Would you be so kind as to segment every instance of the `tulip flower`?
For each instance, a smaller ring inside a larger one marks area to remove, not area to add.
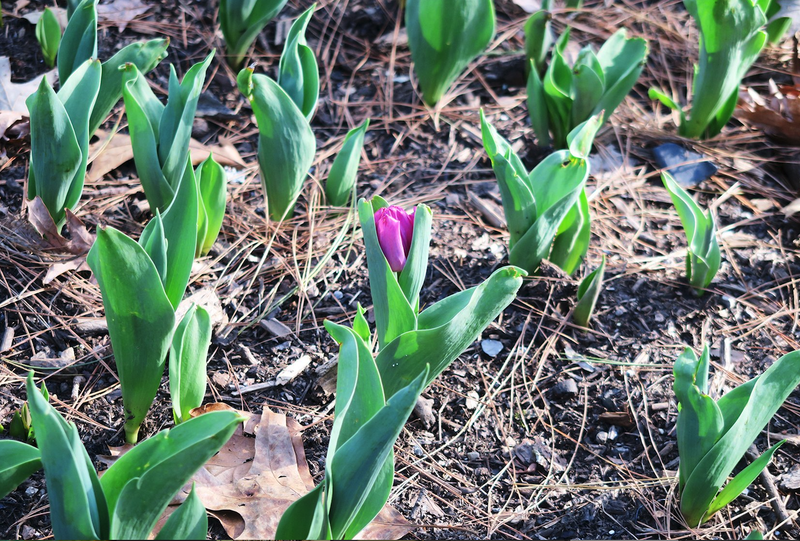
[[[393,272],[401,272],[405,266],[411,246],[414,228],[414,222],[416,207],[409,213],[396,205],[377,209],[374,216],[378,240],[382,251]]]

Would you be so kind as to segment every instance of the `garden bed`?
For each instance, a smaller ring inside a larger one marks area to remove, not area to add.
[[[516,300],[422,396],[431,400],[429,415],[412,416],[395,447],[397,476],[390,502],[414,526],[409,538],[741,538],[754,528],[780,539],[800,535],[795,522],[783,524],[776,508],[794,518],[800,506],[795,478],[800,467],[800,395],[795,391],[755,445],[762,451],[778,438],[789,437],[768,469],[780,496],[776,502],[761,478],[710,522],[690,533],[677,514],[676,402],[672,390],[672,364],[685,346],[712,348],[712,394],[719,395],[760,373],[783,354],[800,349],[797,246],[798,222],[781,211],[796,195],[781,163],[794,155],[734,119],[716,139],[699,143],[679,139],[670,111],[647,99],[647,88],[655,85],[685,95],[697,46],[697,34],[680,2],[589,2],[576,17],[557,11],[554,21],[560,31],[569,17],[576,42],[599,44],[621,25],[649,40],[650,55],[641,79],[597,137],[588,187],[593,233],[585,264],[574,279],[546,263],[541,275],[526,280]],[[359,197],[381,196],[404,208],[426,202],[434,211],[430,266],[420,299],[424,306],[481,282],[508,260],[499,191],[480,138],[480,107],[531,168],[547,154],[535,146],[526,110],[522,28],[528,14],[511,0],[497,0],[498,32],[487,53],[471,65],[435,112],[420,102],[397,3],[392,0],[322,0],[306,34],[321,67],[320,103],[312,124],[319,152],[291,223],[267,222],[256,160],[257,131],[249,106],[236,88],[235,75],[223,61],[214,2],[154,3],[118,32],[118,22],[100,21],[101,58],[135,40],[169,36],[169,55],[148,77],[163,99],[172,62],[180,76],[217,46],[193,136],[219,153],[232,145],[247,167],[231,170],[228,206],[220,237],[208,257],[196,261],[187,295],[204,289],[219,298],[222,310],[209,355],[209,399],[259,414],[264,406],[294,418],[301,426],[311,475],[322,479],[333,402],[326,371],[338,349],[321,324],[326,319],[351,325],[357,304],[371,305],[365,255],[356,216],[323,206],[322,182],[347,131],[370,118],[358,180]],[[95,325],[103,313],[99,288],[86,270],[68,270],[44,284],[48,270],[72,257],[44,247],[27,221],[23,203],[30,142],[23,136],[0,140],[0,339],[0,424],[6,426],[25,398],[24,379],[31,364],[44,377],[55,407],[75,424],[94,462],[124,440],[122,405],[107,332]],[[700,203],[716,212],[723,264],[705,296],[695,296],[685,280],[685,234],[653,162],[651,148],[668,140],[692,146],[720,167],[718,173],[698,187]],[[132,161],[88,182],[76,213],[93,233],[98,225],[112,225],[136,239],[151,216]],[[21,16],[44,7],[43,2],[4,2],[0,55],[9,57],[13,84],[46,72],[31,23]],[[44,478],[39,472],[0,502],[0,538],[42,538],[51,534]],[[274,74],[288,26],[311,2],[292,0],[256,41],[257,72]],[[579,279],[598,266],[603,254],[607,260],[605,284],[588,332],[570,321]],[[789,84],[791,49],[774,47],[761,56],[745,83],[763,91],[769,78]],[[141,432],[147,437],[172,424],[166,377]],[[311,363],[289,383],[251,391],[305,356]],[[109,133],[120,118],[121,102],[103,128]],[[212,519],[210,536],[223,539],[228,534]]]

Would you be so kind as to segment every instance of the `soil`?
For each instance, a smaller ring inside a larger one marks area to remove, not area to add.
[[[527,279],[516,300],[427,391],[432,417],[412,417],[395,446],[397,478],[390,502],[417,527],[408,537],[429,539],[686,538],[741,538],[755,528],[776,539],[800,536],[796,522],[782,523],[775,509],[783,507],[793,519],[800,507],[796,485],[787,481],[800,466],[800,393],[794,392],[755,445],[763,452],[777,437],[788,437],[767,470],[778,487],[780,502],[771,502],[762,478],[702,528],[688,530],[677,509],[676,403],[672,390],[672,365],[684,347],[712,348],[712,394],[718,396],[759,373],[798,346],[798,222],[780,210],[797,195],[778,162],[796,160],[793,149],[780,148],[734,120],[719,137],[702,143],[678,138],[673,117],[645,97],[651,85],[685,96],[698,38],[680,2],[588,2],[579,14],[556,10],[554,21],[559,32],[569,22],[575,42],[597,46],[620,26],[649,39],[650,55],[642,78],[598,136],[589,187],[593,234],[586,262],[573,278],[546,264],[540,276]],[[249,167],[230,182],[228,207],[221,235],[212,252],[195,267],[189,293],[208,288],[220,298],[227,322],[215,332],[209,356],[209,399],[258,413],[265,404],[296,418],[301,423],[311,472],[318,481],[323,473],[333,396],[323,389],[321,368],[335,359],[338,349],[321,324],[326,319],[351,323],[357,304],[371,305],[362,241],[351,215],[323,206],[322,182],[348,130],[371,118],[358,180],[359,197],[381,196],[404,207],[427,202],[434,210],[430,265],[421,300],[425,306],[482,281],[507,261],[507,232],[485,208],[499,208],[499,191],[480,139],[480,107],[531,167],[548,153],[536,146],[527,116],[522,48],[526,12],[511,0],[497,0],[498,33],[487,54],[473,62],[436,111],[421,104],[396,2],[389,0],[321,0],[306,34],[321,67],[320,105],[312,121],[319,151],[293,221],[282,226],[266,222],[256,163],[257,130],[250,111],[222,57],[224,47],[212,2],[156,3],[121,32],[111,22],[100,22],[101,60],[131,41],[170,36],[169,57],[147,77],[163,98],[171,62],[180,76],[213,47],[218,48],[204,91],[222,104],[195,123],[194,136],[207,145],[233,143]],[[0,141],[0,339],[0,356],[0,425],[6,426],[25,398],[24,379],[32,360],[56,358],[71,347],[77,362],[61,369],[39,370],[59,411],[76,424],[92,460],[122,442],[122,407],[108,335],[81,324],[103,315],[99,289],[85,270],[68,271],[46,284],[42,280],[50,267],[71,257],[42,248],[26,218],[23,199],[30,145],[24,133]],[[720,170],[697,188],[701,204],[715,208],[723,255],[721,270],[705,295],[697,297],[684,280],[685,234],[652,162],[651,148],[671,140],[703,152]],[[132,162],[87,185],[77,213],[92,232],[98,224],[112,225],[137,238],[149,217]],[[0,538],[42,538],[51,534],[43,474],[37,473],[0,502]],[[0,55],[10,57],[13,82],[23,82],[46,71],[31,24],[20,16],[45,4],[24,0],[3,4]],[[258,62],[257,72],[274,75],[288,24],[311,4],[306,0],[292,0],[258,39],[251,59]],[[578,282],[606,255],[606,280],[589,331],[571,322]],[[773,47],[758,60],[745,83],[761,90],[769,78],[788,84],[791,50]],[[309,368],[287,385],[238,395],[236,390],[268,380],[305,354],[313,358]],[[147,437],[172,424],[166,378],[141,432]],[[274,318],[290,330],[279,337],[261,323]],[[225,531],[212,520],[210,537],[225,538]],[[111,128],[120,118],[121,102],[104,127]],[[342,229],[356,231],[338,243],[334,240]]]

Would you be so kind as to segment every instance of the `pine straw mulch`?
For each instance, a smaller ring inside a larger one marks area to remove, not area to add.
[[[424,395],[432,400],[431,419],[412,418],[396,446],[397,478],[390,502],[418,527],[412,538],[740,538],[755,528],[774,538],[797,536],[798,493],[787,477],[800,463],[797,435],[778,451],[769,474],[702,528],[689,531],[676,512],[676,407],[671,390],[673,361],[684,346],[712,346],[713,392],[719,394],[761,372],[779,356],[798,348],[797,224],[780,211],[796,195],[779,162],[797,161],[792,153],[733,121],[714,141],[688,142],[677,137],[673,117],[645,97],[652,84],[685,97],[698,37],[679,0],[664,2],[588,2],[582,13],[555,12],[559,32],[568,21],[578,42],[599,44],[621,25],[650,40],[650,55],[643,77],[598,137],[596,168],[589,182],[593,237],[585,267],[572,279],[551,268],[525,283],[518,298],[484,334],[483,340],[498,340],[504,349],[490,357],[477,341]],[[481,143],[478,115],[480,106],[531,166],[544,156],[528,127],[521,51],[526,13],[509,0],[497,1],[498,33],[487,54],[471,65],[436,111],[421,105],[396,4],[387,0],[322,0],[307,34],[319,60],[321,77],[320,107],[313,121],[319,152],[294,219],[282,225],[266,222],[255,160],[256,128],[226,64],[215,58],[206,88],[237,115],[233,121],[211,117],[195,132],[205,144],[233,143],[249,166],[230,181],[228,209],[220,238],[209,256],[196,264],[189,290],[214,290],[228,319],[215,334],[209,361],[209,398],[257,413],[264,404],[295,417],[302,425],[312,474],[321,477],[333,398],[323,387],[320,368],[336,358],[336,347],[322,328],[322,320],[351,321],[357,303],[370,305],[366,265],[354,212],[324,207],[321,183],[348,129],[371,117],[358,184],[360,197],[379,195],[405,207],[426,201],[435,211],[430,270],[422,298],[426,305],[479,282],[505,261],[506,232],[497,215],[499,193]],[[108,337],[95,323],[103,314],[99,290],[86,271],[66,272],[46,285],[41,281],[52,264],[67,257],[40,249],[21,209],[28,145],[7,145],[0,171],[0,329],[0,423],[5,425],[24,399],[23,379],[32,358],[45,361],[72,347],[76,362],[57,370],[40,370],[60,411],[76,424],[93,459],[122,442],[121,402]],[[708,155],[721,170],[699,188],[701,202],[717,213],[724,263],[707,295],[696,298],[684,282],[685,236],[652,162],[650,148],[664,141],[680,141]],[[220,43],[215,12],[206,2],[156,6],[122,33],[101,24],[101,49],[113,50],[130,41],[165,34],[171,38],[170,57],[180,74]],[[131,163],[87,185],[77,213],[93,231],[98,224],[112,225],[137,238],[149,216]],[[37,538],[51,534],[43,478],[39,473],[0,503],[0,537]],[[5,10],[7,44],[0,52],[11,56],[18,81],[43,72],[31,25],[12,14]],[[590,332],[573,327],[570,317],[579,278],[596,267],[603,253],[608,258],[606,282]],[[293,0],[257,42],[258,71],[274,72],[288,25],[310,2]],[[788,50],[772,49],[760,58],[747,82],[761,89],[769,77],[788,82]],[[777,434],[800,435],[800,395],[794,393],[757,444],[762,451]],[[287,385],[245,392],[305,355],[313,359],[308,369]],[[165,384],[142,430],[148,436],[171,424]],[[149,76],[157,88],[166,89],[167,62]],[[274,318],[289,328],[278,337],[260,323]],[[225,535],[219,526],[211,525],[214,539]]]

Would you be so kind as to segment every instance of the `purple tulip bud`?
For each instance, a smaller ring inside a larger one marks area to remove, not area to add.
[[[405,265],[410,250],[413,234],[416,207],[409,213],[397,206],[389,206],[376,211],[374,215],[376,229],[379,243],[392,271],[401,272]]]

